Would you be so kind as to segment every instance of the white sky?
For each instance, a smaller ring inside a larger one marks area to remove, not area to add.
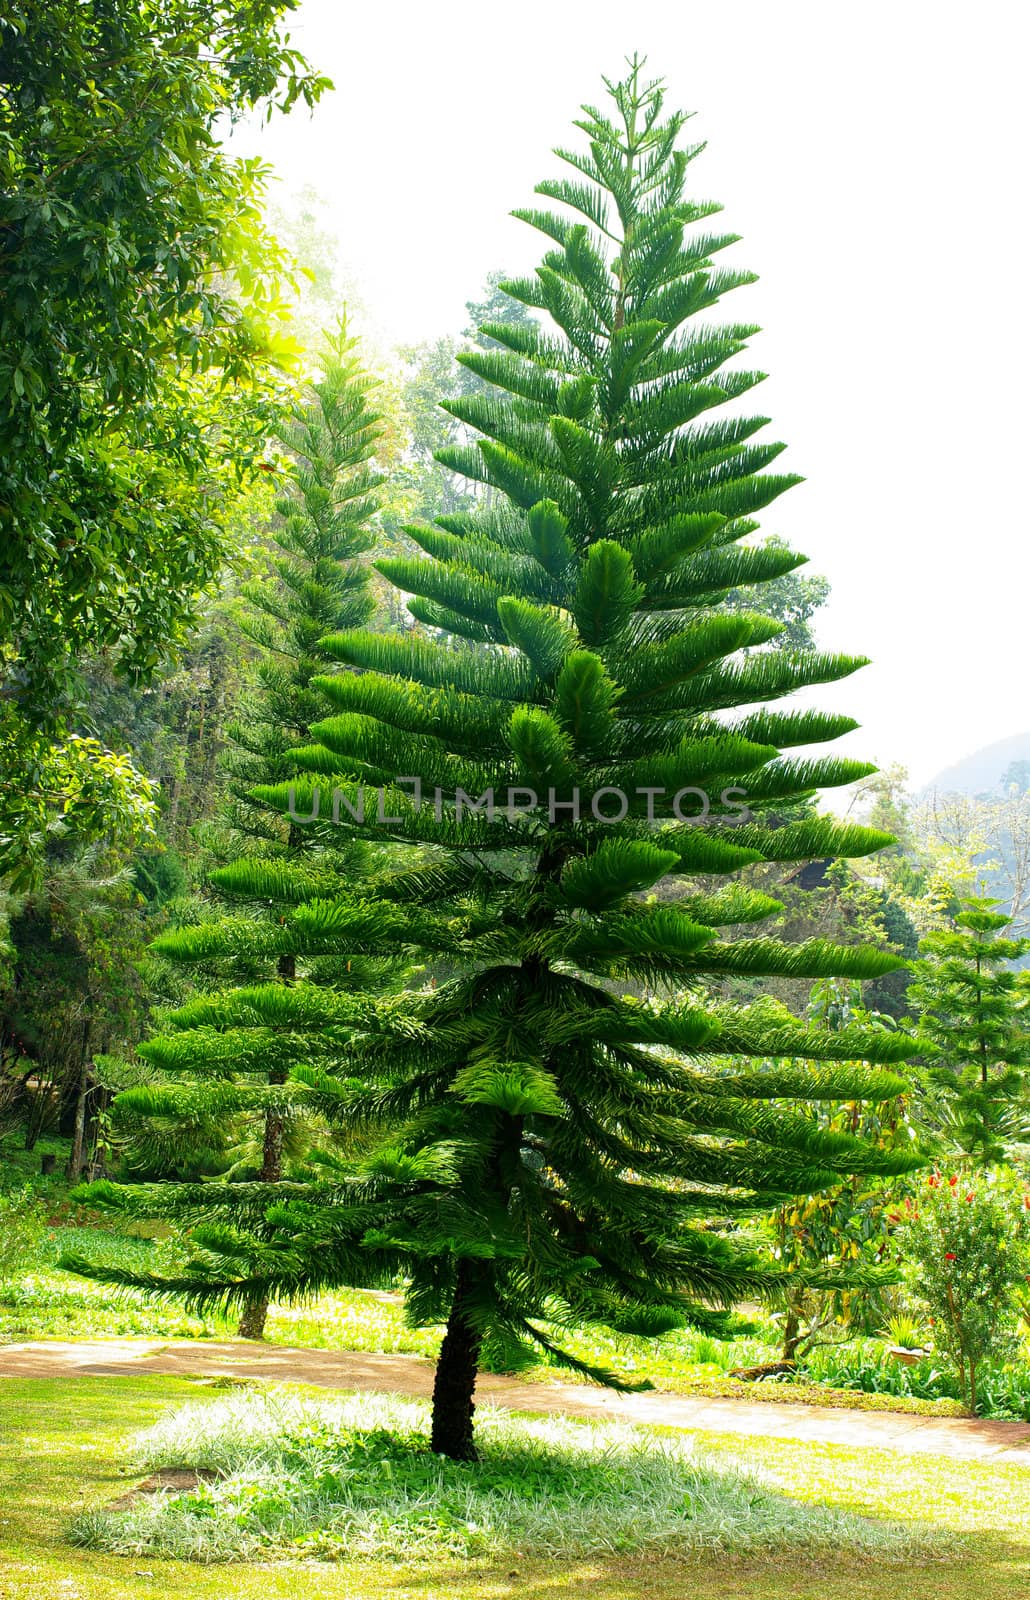
[[[817,697],[865,725],[838,748],[881,762],[903,760],[917,783],[972,749],[1030,726],[1024,448],[1028,359],[1026,9],[1017,2],[789,0],[522,0],[517,8],[458,0],[417,0],[359,8],[337,0],[303,0],[291,29],[294,40],[337,87],[310,116],[301,108],[233,141],[273,163],[288,193],[310,183],[323,197],[377,339],[391,345],[459,332],[489,270],[529,271],[547,248],[543,236],[507,215],[561,166],[548,151],[581,136],[570,125],[582,101],[602,98],[601,73],[617,77],[628,52],[647,52],[649,70],[668,81],[668,104],[695,110],[689,136],[710,146],[692,167],[694,193],[723,201],[723,222],[744,239],[725,259],[758,271],[761,282],[726,299],[727,316],[763,325],[751,348],[753,363],[770,374],[755,400],[790,447],[780,462],[808,479],[770,508],[763,529],[783,534],[834,586],[817,624],[822,647],[867,653],[875,664]]]

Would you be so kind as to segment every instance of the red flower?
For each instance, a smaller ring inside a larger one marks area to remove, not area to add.
[[[954,1253],[948,1252],[945,1255],[945,1260],[951,1261],[955,1261],[957,1257]]]
[[[939,1175],[935,1173],[932,1173],[927,1180],[930,1187],[934,1187],[939,1186],[940,1180]]]
[[[950,1186],[954,1188],[958,1184],[958,1179],[957,1175],[951,1175],[948,1180]]]
[[[968,1204],[974,1201],[975,1196],[973,1192],[968,1192],[965,1198]]]

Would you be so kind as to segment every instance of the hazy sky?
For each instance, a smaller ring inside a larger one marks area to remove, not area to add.
[[[530,270],[546,248],[543,237],[507,213],[530,202],[534,183],[560,169],[549,149],[580,137],[570,121],[636,49],[668,84],[669,103],[696,111],[688,132],[709,147],[692,167],[692,193],[722,200],[725,224],[743,237],[731,256],[762,279],[723,302],[728,317],[762,324],[750,357],[769,377],[755,399],[790,448],[780,462],[807,479],[770,509],[763,528],[786,536],[834,586],[817,628],[823,647],[868,653],[874,664],[817,698],[864,723],[843,745],[854,754],[907,763],[915,781],[990,740],[1030,727],[1025,443],[1028,357],[1026,11],[1016,3],[943,1],[699,0],[522,0],[518,8],[445,0],[356,8],[336,0],[302,0],[292,37],[336,86],[310,117],[301,109],[238,141],[273,164],[287,194],[310,183],[321,194],[378,338],[392,345],[459,331],[489,269]]]

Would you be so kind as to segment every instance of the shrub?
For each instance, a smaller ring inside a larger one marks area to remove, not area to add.
[[[795,1381],[821,1384],[830,1388],[918,1401],[960,1403],[961,1390],[957,1373],[937,1355],[925,1355],[911,1365],[897,1363],[882,1342],[862,1339],[843,1347],[817,1349],[799,1363]],[[1030,1370],[1024,1365],[1001,1366],[986,1363],[977,1370],[977,1413],[990,1418],[1030,1421]]]
[[[1030,1198],[1022,1194],[998,1171],[976,1176],[931,1174],[917,1204],[910,1208],[903,1235],[912,1264],[918,1269],[917,1289],[933,1321],[935,1347],[957,1372],[964,1398],[973,1412],[978,1410],[978,1373],[985,1363],[1001,1365],[1018,1350],[1018,1310],[1016,1296],[1030,1271]]]
[[[908,1350],[922,1349],[927,1333],[924,1319],[907,1312],[897,1312],[887,1318],[884,1325],[883,1333],[897,1347]]]

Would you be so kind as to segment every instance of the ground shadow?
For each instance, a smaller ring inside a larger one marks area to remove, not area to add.
[[[487,1567],[455,1565],[434,1567],[432,1594],[452,1600],[614,1600],[984,1600],[1026,1600],[1030,1590],[1030,1546],[999,1537],[979,1536],[963,1543],[947,1559],[895,1562],[854,1558],[846,1550],[808,1560],[786,1552],[755,1557],[730,1557],[707,1551],[699,1557],[615,1556],[542,1565],[537,1561]],[[385,1600],[400,1600],[409,1593],[424,1593],[410,1568],[389,1581],[378,1571],[375,1593]],[[365,1600],[355,1568],[354,1600]]]

